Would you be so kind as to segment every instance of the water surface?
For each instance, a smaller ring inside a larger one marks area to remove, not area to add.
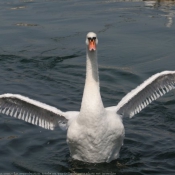
[[[175,10],[174,1],[163,2],[149,1],[122,1],[108,0],[104,1],[98,0],[83,1],[77,0],[73,1],[69,0],[64,1],[56,0],[14,0],[13,2],[9,0],[2,0],[0,3],[1,26],[0,31],[1,36],[0,43],[0,74],[1,84],[0,93],[14,93],[21,94],[59,108],[64,111],[75,110],[79,110],[83,91],[85,75],[85,37],[88,31],[93,31],[98,34],[99,42],[98,51],[102,98],[105,106],[111,106],[117,104],[123,96],[153,74],[165,70],[175,70],[174,48],[175,42],[175,27],[174,22]],[[123,147],[120,152],[120,158],[110,163],[96,164],[88,164],[72,160],[66,142],[66,132],[62,131],[58,128],[53,131],[49,131],[13,118],[1,115],[0,120],[0,172],[114,172],[118,174],[174,174],[175,170],[175,97],[173,92],[153,103],[132,119],[124,118],[124,123],[126,131],[126,136]]]

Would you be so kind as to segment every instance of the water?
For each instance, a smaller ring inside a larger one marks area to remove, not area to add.
[[[85,71],[85,37],[88,31],[93,31],[98,34],[99,42],[98,52],[99,58],[99,66],[101,85],[101,93],[105,106],[111,106],[117,104],[123,96],[153,74],[165,70],[174,70],[175,61],[174,58],[175,33],[174,26],[175,7],[173,1],[162,2],[148,1],[127,2],[111,0],[102,1],[102,0],[87,1],[33,0],[1,0],[0,5],[1,26],[0,31],[0,74],[1,84],[0,93],[13,93],[21,94],[59,108],[64,111],[75,110],[79,110],[84,85]],[[131,119],[125,118],[124,123],[126,131],[126,136],[123,147],[120,152],[120,158],[110,163],[96,164],[88,164],[72,160],[66,142],[66,133],[58,128],[54,131],[49,131],[13,118],[1,115],[0,122],[0,172],[97,172],[114,172],[118,174],[140,174],[174,174],[175,170],[175,118],[174,114],[175,108],[175,101],[174,92],[169,94],[150,105],[138,115]]]

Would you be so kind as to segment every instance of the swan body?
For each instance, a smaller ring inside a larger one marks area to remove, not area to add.
[[[118,158],[120,149],[123,143],[124,136],[125,132],[122,120],[123,117],[132,117],[141,111],[153,101],[175,88],[175,71],[164,71],[153,75],[129,93],[115,106],[104,108],[100,93],[99,78],[98,70],[97,51],[98,40],[96,34],[92,32],[87,34],[86,41],[87,48],[86,49],[86,78],[80,111],[70,111],[64,112],[56,108],[21,95],[15,94],[4,94],[0,95],[0,113],[21,119],[29,123],[51,130],[58,126],[63,129],[67,129],[67,142],[69,146],[70,152],[73,158],[81,161],[94,163],[109,162]]]

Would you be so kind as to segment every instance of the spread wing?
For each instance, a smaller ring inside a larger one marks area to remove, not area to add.
[[[70,118],[70,113],[69,116],[65,113],[61,111],[56,108],[37,101],[35,100],[30,99],[21,95],[13,94],[2,94],[4,95],[0,95],[0,113],[1,113],[20,119],[32,124],[37,125],[46,129],[52,130],[57,126],[63,127],[64,128],[67,124],[67,123]]]
[[[117,113],[123,116],[127,116],[132,117],[136,114],[138,113],[147,106],[153,101],[157,99],[165,94],[175,88],[175,71],[163,71],[163,72],[155,74],[145,81],[139,86],[126,95],[118,104],[115,109]]]

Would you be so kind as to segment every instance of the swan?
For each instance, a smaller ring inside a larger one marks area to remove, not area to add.
[[[153,101],[175,88],[175,71],[163,71],[152,76],[145,81],[122,98],[118,104],[114,106],[105,108],[101,99],[98,69],[97,54],[98,39],[96,34],[92,32],[89,32],[86,37],[86,78],[80,111],[70,111],[64,112],[54,107],[18,94],[11,94],[9,93],[0,95],[0,113],[8,115],[25,121],[32,124],[37,125],[48,130],[52,130],[59,126],[63,129],[67,129],[67,142],[72,158],[80,161],[93,163],[108,162],[118,158],[120,149],[123,143],[125,132],[122,120],[123,117],[132,117],[141,111]]]

